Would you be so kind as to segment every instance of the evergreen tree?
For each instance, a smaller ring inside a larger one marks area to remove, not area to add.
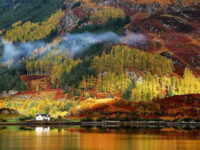
[[[69,93],[68,85],[66,84],[64,88],[64,93],[66,93],[64,94]]]
[[[126,89],[122,94],[122,97],[127,100],[129,100],[131,98],[132,94],[132,89],[135,88],[135,82],[136,81],[132,80],[128,87]]]

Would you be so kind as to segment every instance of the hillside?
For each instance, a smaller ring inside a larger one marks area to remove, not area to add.
[[[129,37],[127,44],[138,49],[152,53],[160,54],[168,58],[172,59],[175,65],[176,73],[182,74],[186,66],[191,68],[195,74],[199,75],[200,61],[199,55],[200,44],[199,40],[200,22],[200,17],[199,12],[200,4],[196,1],[173,1],[169,0],[163,1],[156,0],[146,1],[125,0],[119,1],[105,0],[87,1],[89,0],[81,1],[72,1],[68,0],[63,3],[62,1],[46,2],[41,1],[32,3],[28,1],[22,4],[18,1],[8,3],[3,1],[1,7],[2,12],[8,7],[8,11],[4,11],[2,18],[9,19],[7,16],[13,13],[18,14],[18,10],[21,13],[9,21],[2,21],[2,23],[7,23],[6,27],[10,27],[7,31],[7,29],[1,31],[3,38],[7,39],[14,42],[19,41],[35,41],[43,39],[47,40],[51,40],[59,35],[62,36],[69,32],[73,33],[88,32],[101,32],[112,31],[120,35],[126,34],[132,32],[139,34],[144,34],[145,40],[139,43],[131,42],[131,37]],[[113,21],[120,16],[122,21],[125,16],[129,17],[122,23]],[[64,15],[60,12],[53,15],[59,8],[62,8]],[[30,12],[30,11],[35,12],[23,17],[27,11]],[[57,22],[50,22],[50,18],[53,20],[57,19]],[[107,22],[109,18],[114,20],[109,23]],[[0,25],[0,30],[4,28],[5,25]],[[44,7],[49,8],[41,13]],[[23,6],[26,8],[22,13],[21,11]],[[32,10],[28,9],[30,5]],[[116,11],[111,8],[117,8]],[[40,9],[36,9],[40,5]],[[51,24],[51,26],[47,26],[47,24]],[[43,14],[39,16],[36,14]]]
[[[14,23],[20,21],[23,23],[27,21],[38,22],[42,21],[48,18],[52,13],[56,12],[56,10],[62,6],[63,0],[51,0],[47,1],[43,0],[35,0],[33,1],[29,0],[23,1],[25,0],[1,0],[0,3],[0,15],[1,13],[0,19],[1,21],[0,26],[0,30],[9,28]]]
[[[119,112],[123,115],[131,115],[143,118],[160,118],[164,117],[173,119],[177,117],[199,117],[198,113],[200,88],[200,2],[197,0],[122,0],[90,0],[75,1],[71,0],[37,0],[33,1],[29,0],[25,1],[21,0],[2,0],[0,3],[0,78],[0,98],[2,95],[2,106],[17,110],[22,114],[34,116],[36,112],[61,114],[64,116],[70,112],[72,118],[76,112],[76,108],[83,105],[84,109],[79,112],[81,117],[91,117],[89,112],[97,109],[98,113],[104,117],[111,117]],[[171,99],[173,104],[167,107]],[[43,101],[49,104],[43,107]],[[31,104],[26,101],[30,98]],[[20,102],[20,107],[15,104]],[[7,101],[6,94],[10,101]],[[180,107],[175,110],[175,106]],[[54,107],[55,103],[59,104]]]
[[[86,118],[86,117],[98,119],[113,119],[117,120],[122,119],[126,119],[126,121],[131,120],[154,119],[159,119],[170,120],[172,121],[176,119],[177,120],[185,118],[195,119],[199,120],[199,112],[200,102],[199,104],[200,95],[185,95],[181,96],[175,96],[155,101],[147,102],[138,102],[140,101],[132,102],[119,99],[108,99],[100,100],[102,99],[96,100],[90,99],[82,102],[77,106],[71,109],[71,110],[67,115],[67,117],[73,117]]]

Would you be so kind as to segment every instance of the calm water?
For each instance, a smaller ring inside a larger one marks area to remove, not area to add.
[[[0,150],[80,150],[78,149],[85,150],[187,150],[196,150],[200,149],[200,130],[186,130],[164,129],[137,129],[131,128],[127,129],[121,128],[91,128],[69,127],[60,128],[50,127],[35,127],[37,128],[29,127],[14,127],[11,126],[7,127],[0,127]]]

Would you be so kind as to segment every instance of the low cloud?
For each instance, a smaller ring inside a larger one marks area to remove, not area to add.
[[[24,57],[27,57],[31,55],[35,52],[35,53],[42,49],[40,52],[48,52],[49,49],[50,51],[53,47],[57,47],[59,48],[63,51],[67,49],[69,50],[71,55],[75,55],[74,54],[79,52],[85,50],[91,46],[96,43],[103,42],[107,42],[120,43],[133,45],[135,44],[142,43],[146,41],[146,37],[142,34],[130,33],[132,32],[126,33],[128,34],[124,36],[120,36],[113,32],[108,32],[96,34],[85,32],[86,33],[69,34],[65,34],[67,35],[61,38],[60,38],[59,42],[50,43],[46,43],[42,41],[32,42],[28,42],[15,44],[8,41],[0,38],[0,44],[2,48],[2,55],[1,62],[5,63],[5,64],[12,60],[19,60]]]

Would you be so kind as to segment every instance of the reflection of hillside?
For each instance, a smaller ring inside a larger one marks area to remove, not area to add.
[[[36,131],[22,130],[18,130],[11,127],[5,130],[0,130],[0,149],[12,150],[12,149],[35,150],[42,150],[46,149],[51,150],[77,150],[81,149],[86,150],[145,150],[159,150],[192,149],[196,149],[200,146],[199,135],[199,130],[192,130],[188,131],[171,129],[153,129],[117,128],[111,128],[113,129],[105,128],[92,128],[88,129],[76,127],[50,128],[41,127],[34,129],[43,133],[38,135]],[[42,134],[47,131],[48,131],[48,134]]]

